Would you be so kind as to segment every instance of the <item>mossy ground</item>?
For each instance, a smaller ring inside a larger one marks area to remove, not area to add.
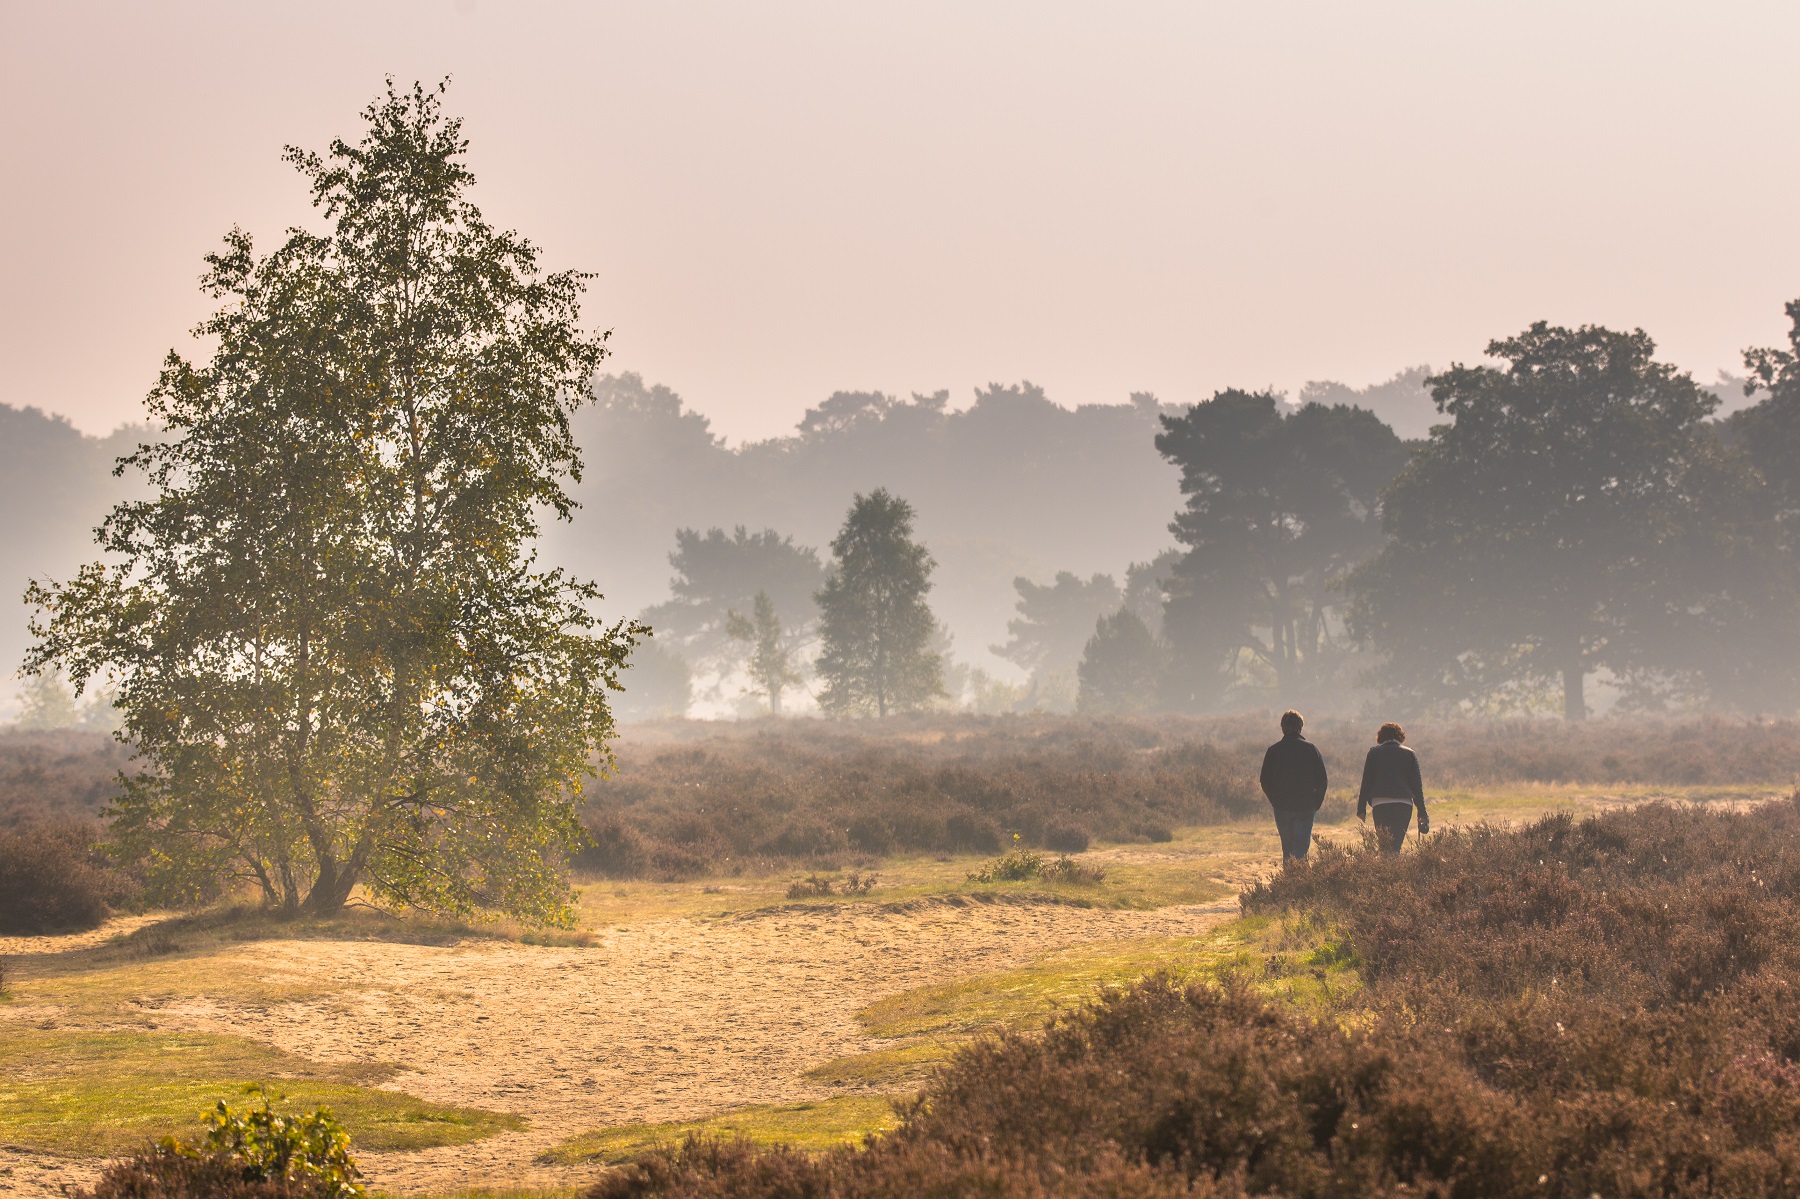
[[[429,1104],[402,1093],[373,1087],[393,1074],[391,1065],[315,1062],[243,1038],[197,1034],[9,1029],[0,1042],[0,1141],[31,1149],[67,1155],[98,1156],[127,1152],[166,1134],[191,1139],[201,1131],[201,1115],[222,1099],[236,1108],[254,1102],[243,1093],[250,1084],[264,1083],[294,1111],[328,1107],[346,1124],[359,1148],[392,1151],[458,1144],[524,1125],[518,1118],[474,1109]]]

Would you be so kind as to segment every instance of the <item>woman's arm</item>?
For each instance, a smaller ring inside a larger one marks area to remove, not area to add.
[[[1421,772],[1416,752],[1411,752],[1409,756],[1410,785],[1418,814],[1419,831],[1422,836],[1429,832],[1429,821],[1423,789]]]

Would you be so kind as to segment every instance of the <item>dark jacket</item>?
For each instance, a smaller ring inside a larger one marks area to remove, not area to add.
[[[1328,786],[1326,768],[1319,750],[1298,733],[1285,736],[1266,751],[1260,778],[1262,790],[1276,811],[1317,811],[1323,802]]]
[[[1370,749],[1366,758],[1358,802],[1358,816],[1363,818],[1369,805],[1377,800],[1394,799],[1409,799],[1418,810],[1422,832],[1427,822],[1425,801],[1419,764],[1414,752],[1396,740],[1378,744]]]

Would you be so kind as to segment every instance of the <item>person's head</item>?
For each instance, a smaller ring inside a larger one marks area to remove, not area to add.
[[[1381,744],[1389,742],[1404,743],[1406,739],[1406,735],[1401,725],[1393,722],[1388,722],[1381,725],[1377,734],[1377,743]]]
[[[1284,735],[1299,735],[1304,725],[1304,720],[1300,713],[1290,709],[1282,714],[1280,721],[1280,726]]]

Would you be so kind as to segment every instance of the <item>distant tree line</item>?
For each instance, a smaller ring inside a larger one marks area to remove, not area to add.
[[[1751,402],[1721,419],[1721,394],[1660,360],[1645,333],[1538,325],[1486,347],[1493,364],[1457,366],[1419,378],[1440,419],[1410,442],[1365,407],[1229,389],[1183,411],[1160,411],[1154,447],[1176,471],[1185,502],[1167,527],[1175,546],[1128,569],[1122,587],[1111,574],[1058,571],[1048,583],[1016,576],[1014,615],[994,653],[1029,676],[1015,689],[954,663],[947,634],[914,636],[918,653],[936,652],[942,692],[920,691],[904,702],[1102,712],[1209,711],[1270,701],[1350,708],[1374,701],[1390,712],[1506,713],[1553,709],[1580,720],[1597,682],[1627,711],[1701,705],[1786,713],[1800,703],[1800,523],[1800,300],[1794,303],[1789,348],[1749,350],[1739,388]],[[779,710],[781,689],[803,685],[821,628],[820,605],[846,577],[784,534],[678,531],[672,599],[644,614],[719,689],[741,668],[768,709]],[[667,659],[655,671],[672,680],[662,712],[686,710],[691,676]],[[839,711],[850,661],[834,650],[821,706]],[[841,399],[816,419],[853,425],[858,407]]]

